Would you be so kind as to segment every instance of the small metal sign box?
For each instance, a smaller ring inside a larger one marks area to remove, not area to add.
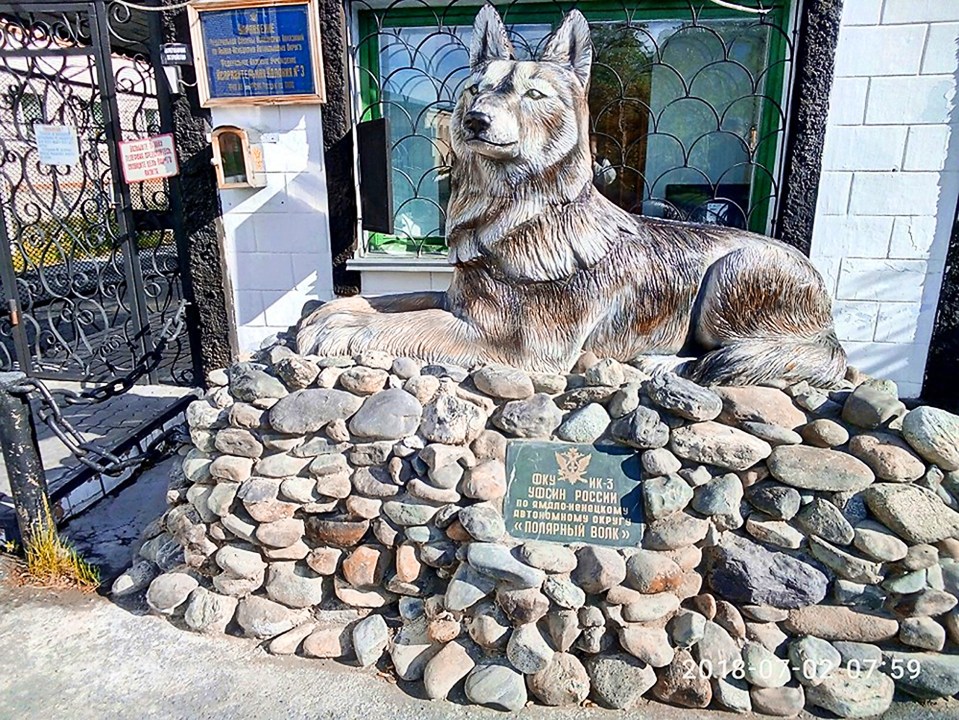
[[[119,152],[125,183],[130,184],[162,179],[176,175],[179,171],[174,142],[173,134],[165,134],[147,138],[119,142]]]
[[[160,46],[161,65],[166,66],[191,65],[193,61],[192,60],[189,46],[184,43],[165,43]]]
[[[317,0],[199,0],[188,7],[193,48],[201,104],[205,107],[229,105],[320,103],[325,101]]]
[[[504,511],[507,530],[513,537],[561,542],[630,547],[639,547],[645,531],[639,455],[633,450],[616,446],[599,446],[558,442],[513,440],[508,442],[506,455],[507,489]]]

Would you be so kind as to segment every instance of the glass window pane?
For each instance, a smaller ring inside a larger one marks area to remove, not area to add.
[[[786,44],[785,36],[772,22],[749,16],[693,19],[688,9],[678,10],[674,19],[641,20],[624,10],[624,19],[590,18],[590,4],[579,5],[590,19],[594,53],[589,99],[595,184],[606,197],[630,212],[766,231],[765,223],[776,188],[769,188],[777,140],[784,129],[779,104],[780,81],[769,89],[771,43]],[[449,198],[449,122],[456,97],[468,75],[468,47],[472,18],[464,13],[461,26],[434,19],[410,22],[425,13],[394,8],[370,22],[379,25],[366,42],[373,42],[359,55],[368,87],[365,119],[382,115],[389,118],[392,149],[395,234],[371,236],[371,250],[400,253],[444,251],[445,208]],[[552,27],[536,20],[535,6],[516,5],[505,14],[519,59],[537,56]]]

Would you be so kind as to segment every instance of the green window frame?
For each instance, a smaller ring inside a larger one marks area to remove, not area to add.
[[[766,0],[761,6],[768,11],[761,15],[748,14],[700,0],[633,0],[624,4],[595,0],[575,4],[590,22],[625,22],[631,26],[643,22],[680,21],[687,25],[726,20],[752,20],[769,27],[762,85],[753,95],[762,99],[758,125],[755,129],[756,142],[750,162],[752,169],[749,185],[747,229],[763,234],[770,232],[772,210],[777,202],[778,175],[787,126],[788,93],[785,83],[791,74],[792,54],[792,26],[798,0]],[[359,67],[360,122],[382,117],[379,84],[372,79],[380,79],[380,29],[434,27],[438,30],[472,26],[478,7],[450,5],[445,7],[391,7],[387,9],[364,8],[356,12],[358,31],[356,61]],[[505,5],[495,3],[507,25],[546,24],[554,31],[563,18],[564,11],[553,3],[524,2]],[[445,252],[445,237],[428,235],[416,238],[416,256]],[[402,243],[405,236],[368,233],[363,245],[371,255],[378,255],[376,247],[393,242]]]

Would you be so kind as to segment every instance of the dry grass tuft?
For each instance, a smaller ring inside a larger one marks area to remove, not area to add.
[[[37,585],[45,587],[71,587],[91,591],[96,589],[100,583],[99,570],[81,557],[77,550],[60,536],[47,507],[44,522],[38,523],[28,542],[24,544],[24,550],[26,566],[21,579],[26,584]]]

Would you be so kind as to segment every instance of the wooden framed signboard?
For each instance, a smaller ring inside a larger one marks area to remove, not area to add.
[[[202,0],[188,6],[194,60],[201,104],[205,107],[234,105],[320,103],[326,100],[321,56],[317,0]]]

